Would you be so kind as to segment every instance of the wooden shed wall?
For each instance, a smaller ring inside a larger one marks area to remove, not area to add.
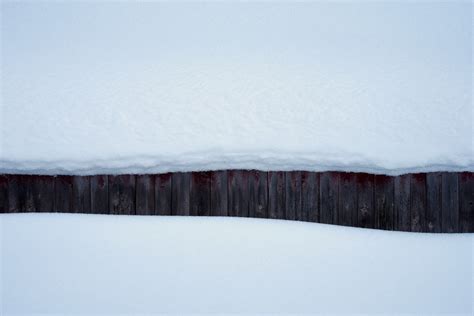
[[[252,170],[226,170],[222,171],[174,173],[146,175],[49,176],[26,175],[0,175],[0,213],[37,212],[53,212],[109,214],[146,215],[237,216],[296,220],[349,226],[413,232],[474,232],[474,174],[470,172],[455,173],[445,172],[408,174],[395,177],[362,173],[287,171],[268,172]]]

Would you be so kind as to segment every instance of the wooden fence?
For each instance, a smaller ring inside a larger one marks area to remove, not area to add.
[[[306,221],[360,227],[413,232],[474,232],[474,176],[473,172],[451,173],[446,172],[410,174],[395,177],[362,173],[293,171],[289,172],[267,172],[252,170],[230,170],[224,171],[173,173],[150,175],[126,175],[64,176],[0,175],[0,213],[15,212],[55,212],[109,214],[221,216],[256,217]]]

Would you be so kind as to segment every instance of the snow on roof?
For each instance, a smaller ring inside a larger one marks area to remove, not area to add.
[[[416,171],[454,170],[474,170],[472,80],[472,6],[471,2],[443,3],[326,3],[29,3],[2,3],[2,75],[0,172],[89,174],[251,168],[266,170],[344,170],[394,174]]]

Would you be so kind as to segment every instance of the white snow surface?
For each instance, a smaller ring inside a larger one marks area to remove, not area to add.
[[[23,2],[1,1],[1,39],[0,172],[54,174],[140,173],[239,168],[269,170],[336,170],[396,174],[420,171],[474,171],[472,79],[472,1],[292,2],[151,2]]]
[[[1,314],[107,315],[140,314],[236,313],[245,314],[320,314],[369,315],[374,314],[413,315],[473,315],[473,268],[474,234],[424,234],[370,230],[311,223],[259,219],[188,217],[152,217],[70,214],[0,214]]]

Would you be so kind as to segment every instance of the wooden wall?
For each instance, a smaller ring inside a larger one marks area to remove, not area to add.
[[[267,172],[252,170],[229,170],[223,171],[158,174],[154,175],[129,175],[63,176],[0,175],[0,213],[35,212],[58,212],[104,214],[159,215],[222,216],[255,217],[307,221],[349,226],[413,232],[474,232],[474,176],[473,172],[451,173],[445,172],[410,174],[393,177],[360,173],[328,172]]]

